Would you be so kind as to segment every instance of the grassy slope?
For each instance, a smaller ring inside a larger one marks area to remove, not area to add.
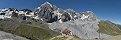
[[[19,35],[23,35],[25,37],[31,38],[35,39],[33,38],[38,39],[43,37],[43,39],[47,39],[53,36],[50,34],[49,34],[48,30],[40,28],[30,26],[26,25],[19,25],[21,26],[16,29],[15,33]]]
[[[21,25],[15,29],[11,30],[0,29],[0,30],[4,31],[15,34],[15,35],[19,35],[20,36],[25,37],[32,40],[38,40],[42,39],[46,40],[52,37],[53,35],[50,34],[50,30],[41,28],[34,27],[26,25]],[[56,33],[55,31],[55,35],[58,35]]]
[[[7,32],[20,36],[25,37],[32,40],[47,40],[54,36],[59,35],[59,33],[53,31],[47,28],[47,25],[45,24],[33,25],[34,24],[27,25],[29,24],[23,24],[16,21],[0,21],[0,30],[3,31]]]
[[[105,33],[111,35],[120,35],[121,34],[121,30],[116,26],[115,25],[115,24],[109,21],[102,21],[100,22],[99,23],[99,28],[98,32]]]
[[[118,26],[121,30],[121,25],[120,24],[116,24],[116,26]]]

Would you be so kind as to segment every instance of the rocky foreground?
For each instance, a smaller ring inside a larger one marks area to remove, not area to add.
[[[8,33],[1,31],[0,32],[0,40],[30,40],[25,38],[19,36]]]

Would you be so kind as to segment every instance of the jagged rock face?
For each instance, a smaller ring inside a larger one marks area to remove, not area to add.
[[[60,8],[58,8],[54,5],[51,4],[47,2],[41,5],[41,6],[37,8],[33,11],[32,11],[28,9],[18,10],[14,8],[11,8],[1,9],[0,14],[0,19],[9,18],[11,18],[18,17],[18,18],[22,16],[20,15],[22,15],[33,18],[38,20],[42,20],[48,23],[57,22],[57,21],[61,22],[65,22],[71,20],[72,18],[73,20],[75,16],[76,18],[75,13],[76,12],[71,9],[64,10]]]
[[[0,19],[9,18],[11,18],[12,15],[10,15],[14,12],[16,12],[16,9],[12,8],[6,8],[4,9],[0,9]]]
[[[35,13],[39,15],[40,18],[45,18],[47,22],[52,22],[57,21],[57,16],[53,14],[55,13],[52,13],[53,11],[57,9],[56,6],[50,4],[50,3],[47,2],[43,4],[35,10]]]
[[[100,38],[99,37],[101,38],[106,37],[108,36],[105,34],[100,34],[100,36],[98,32],[97,32],[99,28],[98,25],[99,19],[93,14],[95,13],[90,12],[86,11],[88,12],[84,12],[84,14],[80,14],[81,16],[81,18],[76,19],[72,21],[62,22],[64,23],[55,22],[51,24],[49,24],[49,28],[51,29],[62,33],[64,30],[65,29],[69,29],[72,33],[72,34],[77,36],[81,38],[88,39]]]
[[[60,21],[65,22],[70,20],[74,18],[75,14],[75,13],[76,12],[71,9],[64,10],[60,8],[58,8],[54,5],[51,4],[47,2],[43,4],[35,10],[35,14],[38,14],[40,18],[45,18],[48,23],[57,22],[55,21]]]
[[[0,19],[11,18],[9,19],[19,18],[23,19],[20,17],[29,17],[33,18],[37,16],[34,16],[34,12],[33,14],[32,11],[28,9],[18,10],[14,8],[6,8],[4,9],[0,9]],[[23,15],[25,16],[20,16]]]
[[[66,13],[62,14],[62,16],[61,21],[65,22],[71,19],[69,14],[67,13]]]

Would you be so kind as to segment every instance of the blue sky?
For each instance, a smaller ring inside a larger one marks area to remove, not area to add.
[[[42,4],[47,1],[50,2],[50,3],[55,5],[60,8],[66,9],[70,8],[76,10],[74,11],[80,12],[84,11],[89,10],[93,11],[100,19],[106,20],[110,20],[116,23],[120,23],[121,25],[121,23],[120,19],[121,20],[120,16],[121,18],[121,0],[0,0],[0,8],[10,8],[25,9],[26,8],[34,10],[36,8]]]

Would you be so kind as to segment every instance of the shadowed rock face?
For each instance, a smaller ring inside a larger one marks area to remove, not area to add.
[[[57,8],[56,6],[51,4],[47,2],[43,4],[35,10],[35,14],[38,14],[39,16],[39,18],[45,18],[48,23],[50,23],[55,22],[61,20],[59,21],[65,22],[71,20],[73,18],[71,16],[73,15],[74,17],[75,12],[72,11],[72,9],[66,10],[60,9],[62,8]]]
[[[38,14],[40,18],[45,18],[48,23],[50,23],[56,21],[57,21],[57,17],[58,16],[54,15],[53,11],[55,11],[57,9],[56,6],[50,4],[50,3],[47,2],[43,4],[35,10],[35,14]]]

